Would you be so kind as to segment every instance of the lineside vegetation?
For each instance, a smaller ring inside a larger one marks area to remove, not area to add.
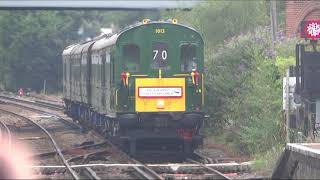
[[[225,143],[236,148],[239,152],[251,155],[269,152],[275,146],[284,144],[284,128],[282,118],[282,79],[288,66],[294,64],[294,49],[297,39],[288,39],[284,37],[282,31],[284,23],[284,2],[277,1],[278,12],[279,32],[275,50],[271,50],[271,43],[269,5],[267,1],[209,1],[199,5],[191,11],[165,11],[160,14],[156,12],[119,12],[103,13],[94,11],[86,12],[60,11],[4,11],[0,12],[0,66],[0,89],[16,91],[20,87],[30,87],[38,91],[42,89],[43,80],[48,80],[48,88],[52,91],[59,91],[61,86],[61,51],[67,45],[89,36],[97,36],[99,28],[113,25],[117,27],[127,25],[147,17],[154,20],[161,19],[177,18],[179,22],[192,26],[201,32],[205,40],[206,72],[206,99],[207,111],[211,117],[208,123],[208,132],[213,135],[222,137]]]
[[[284,2],[277,2],[279,27],[277,37],[276,47],[272,51],[269,10],[269,3],[265,1],[245,1],[241,2],[221,1],[210,1],[199,6],[189,13],[176,11],[165,15],[177,17],[179,20],[200,28],[206,43],[206,99],[207,111],[210,116],[207,132],[216,138],[222,140],[226,144],[234,148],[240,153],[248,155],[260,155],[264,154],[268,155],[272,151],[283,145],[285,141],[285,129],[282,114],[282,80],[285,75],[285,70],[291,65],[295,65],[294,50],[297,39],[292,39],[284,37]]]

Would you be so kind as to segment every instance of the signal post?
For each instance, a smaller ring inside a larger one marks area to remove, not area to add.
[[[300,37],[305,39],[307,43],[300,43],[296,45],[296,65],[295,69],[296,83],[294,95],[294,103],[299,105],[295,108],[296,113],[295,120],[296,121],[292,122],[299,132],[305,136],[315,142],[315,137],[318,128],[320,124],[320,53],[318,50],[318,40],[320,37],[320,20],[314,20],[310,21],[301,21],[301,32]]]

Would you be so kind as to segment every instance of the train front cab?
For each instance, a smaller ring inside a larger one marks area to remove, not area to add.
[[[162,149],[171,148],[168,146],[180,144],[179,148],[185,153],[189,153],[200,144],[202,144],[202,138],[199,133],[204,117],[202,110],[204,101],[203,72],[203,41],[199,33],[187,27],[175,24],[167,23],[151,23],[130,29],[119,36],[117,42],[118,55],[121,60],[117,70],[120,74],[120,87],[118,93],[117,100],[118,118],[120,126],[120,136],[131,144],[137,144],[131,146],[131,153],[135,153],[135,148],[158,148],[159,143],[164,141]],[[148,38],[144,37],[149,34]]]

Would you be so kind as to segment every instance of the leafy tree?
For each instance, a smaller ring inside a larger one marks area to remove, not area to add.
[[[54,91],[60,90],[62,84],[61,80],[62,72],[61,54],[64,48],[69,45],[86,39],[94,37],[100,34],[100,27],[112,27],[116,30],[135,21],[139,21],[147,16],[159,17],[159,12],[119,11],[108,12],[96,11],[0,11],[0,22],[2,26],[0,28],[0,73],[0,77],[2,88],[9,90],[16,90],[20,87],[31,88],[38,91],[42,89],[43,80],[47,80],[47,86],[49,90]],[[79,33],[79,29],[83,29],[83,34]]]
[[[178,11],[164,12],[162,13],[164,17],[169,18],[176,17],[182,24],[187,24],[195,28],[200,31],[204,38],[206,47],[206,56],[211,57],[212,53],[212,49],[224,43],[225,40],[242,33],[246,33],[247,31],[254,30],[257,26],[261,25],[265,25],[269,23],[267,16],[268,12],[267,6],[265,1],[206,1],[208,2],[201,3],[190,12],[186,11]]]

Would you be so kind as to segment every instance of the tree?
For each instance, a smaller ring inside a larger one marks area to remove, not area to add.
[[[1,84],[8,90],[16,90],[20,87],[29,87],[38,91],[42,88],[43,81],[47,79],[49,90],[54,91],[60,90],[62,85],[61,81],[62,71],[61,53],[66,46],[83,41],[87,38],[92,38],[100,34],[100,28],[105,27],[109,27],[113,25],[115,30],[128,24],[143,19],[146,14],[155,17],[159,17],[159,12],[146,12],[132,11],[128,12],[118,11],[109,12],[95,11],[0,11],[0,22],[2,26],[0,28],[0,66]],[[84,33],[78,34],[79,28],[83,29]]]
[[[176,10],[178,11],[164,12],[162,13],[164,17],[169,18],[173,17],[178,19],[181,23],[190,25],[200,32],[203,36],[205,41],[206,51],[206,56],[211,57],[213,49],[224,43],[224,41],[228,39],[237,35],[246,33],[247,31],[254,30],[257,26],[265,25],[269,23],[267,16],[268,14],[268,10],[265,1],[206,1],[208,2],[201,3],[190,12],[182,11]]]

